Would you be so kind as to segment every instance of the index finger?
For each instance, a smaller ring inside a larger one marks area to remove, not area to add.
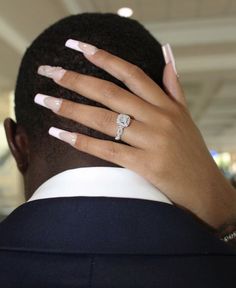
[[[94,64],[107,72],[116,78],[124,83],[131,91],[145,100],[150,103],[157,106],[164,106],[169,104],[171,100],[167,97],[163,90],[139,67],[112,54],[89,44],[74,40],[71,39],[66,42],[66,47],[82,52],[87,59]]]

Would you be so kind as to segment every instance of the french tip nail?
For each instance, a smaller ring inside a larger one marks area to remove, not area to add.
[[[73,146],[75,146],[75,144],[77,140],[77,135],[74,133],[69,132],[55,127],[51,127],[48,132],[50,135],[67,143]]]
[[[68,39],[65,44],[65,46],[74,50],[81,52],[83,52],[80,47],[79,45],[79,41],[72,39]]]
[[[55,137],[59,139],[60,139],[60,134],[59,136],[60,132],[64,132],[64,130],[54,127],[51,127],[48,132],[50,135]]]
[[[42,65],[38,67],[38,71],[37,71],[39,75],[47,77],[52,79],[57,82],[61,80],[63,77],[66,71],[62,67],[56,66]]]
[[[74,41],[72,39],[68,39],[65,43],[65,46],[69,46],[71,42],[72,41]]]
[[[48,95],[38,93],[35,97],[34,100],[34,102],[42,106],[52,110],[53,112],[57,113],[60,109],[62,103],[62,99],[60,98],[53,97]]]
[[[171,64],[176,75],[177,77],[178,73],[176,67],[176,65],[174,55],[170,44],[168,43],[167,43],[162,46],[162,48],[163,54],[166,65],[167,64],[171,63]]]
[[[65,44],[66,47],[76,50],[83,53],[87,55],[93,55],[97,52],[98,48],[90,44],[89,44],[79,41],[72,39],[68,39]]]
[[[163,45],[162,46],[162,50],[164,58],[166,64],[168,64],[170,61],[169,51],[171,51],[170,45],[171,44],[167,43]]]
[[[42,75],[43,75],[43,70],[45,66],[46,65],[42,66],[39,66],[37,70],[37,74]]]
[[[40,105],[43,106],[44,106],[44,103],[45,95],[39,93],[35,95],[34,100],[35,103]]]

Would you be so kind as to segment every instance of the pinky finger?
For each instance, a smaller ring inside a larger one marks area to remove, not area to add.
[[[122,144],[113,142],[112,141],[102,140],[84,135],[83,134],[73,133],[53,127],[49,128],[49,134],[54,137],[59,139],[71,145],[76,149],[94,156],[113,163],[118,165],[129,169],[133,169],[137,164],[138,155],[136,154],[141,151],[136,148]]]

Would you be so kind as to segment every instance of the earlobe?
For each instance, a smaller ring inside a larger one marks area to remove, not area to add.
[[[22,127],[18,126],[12,119],[8,118],[4,120],[4,125],[6,136],[10,150],[17,164],[19,171],[23,174],[25,173],[28,167],[29,163],[29,156],[28,158],[29,152],[29,148],[28,137],[25,131]]]

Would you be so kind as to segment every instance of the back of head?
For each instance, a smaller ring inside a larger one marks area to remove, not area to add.
[[[113,14],[86,13],[77,15],[70,16],[59,21],[51,26],[38,36],[27,50],[22,60],[18,76],[15,92],[15,111],[17,123],[24,127],[30,140],[31,149],[41,157],[56,163],[55,159],[65,160],[74,156],[76,151],[79,160],[85,157],[84,153],[80,152],[48,135],[48,129],[53,126],[70,131],[82,133],[90,136],[114,141],[114,139],[101,133],[69,120],[58,116],[46,109],[35,104],[33,100],[35,95],[39,93],[47,94],[56,97],[60,97],[84,104],[102,107],[102,105],[61,87],[50,80],[37,74],[37,70],[40,65],[45,65],[60,66],[64,68],[88,75],[94,76],[111,81],[124,88],[123,84],[102,70],[96,67],[86,60],[83,54],[69,49],[65,47],[66,40],[70,38],[90,43],[141,67],[152,79],[162,87],[162,78],[164,66],[164,61],[160,44],[143,26],[136,21]],[[93,166],[94,157],[86,155],[88,162],[88,166]]]

